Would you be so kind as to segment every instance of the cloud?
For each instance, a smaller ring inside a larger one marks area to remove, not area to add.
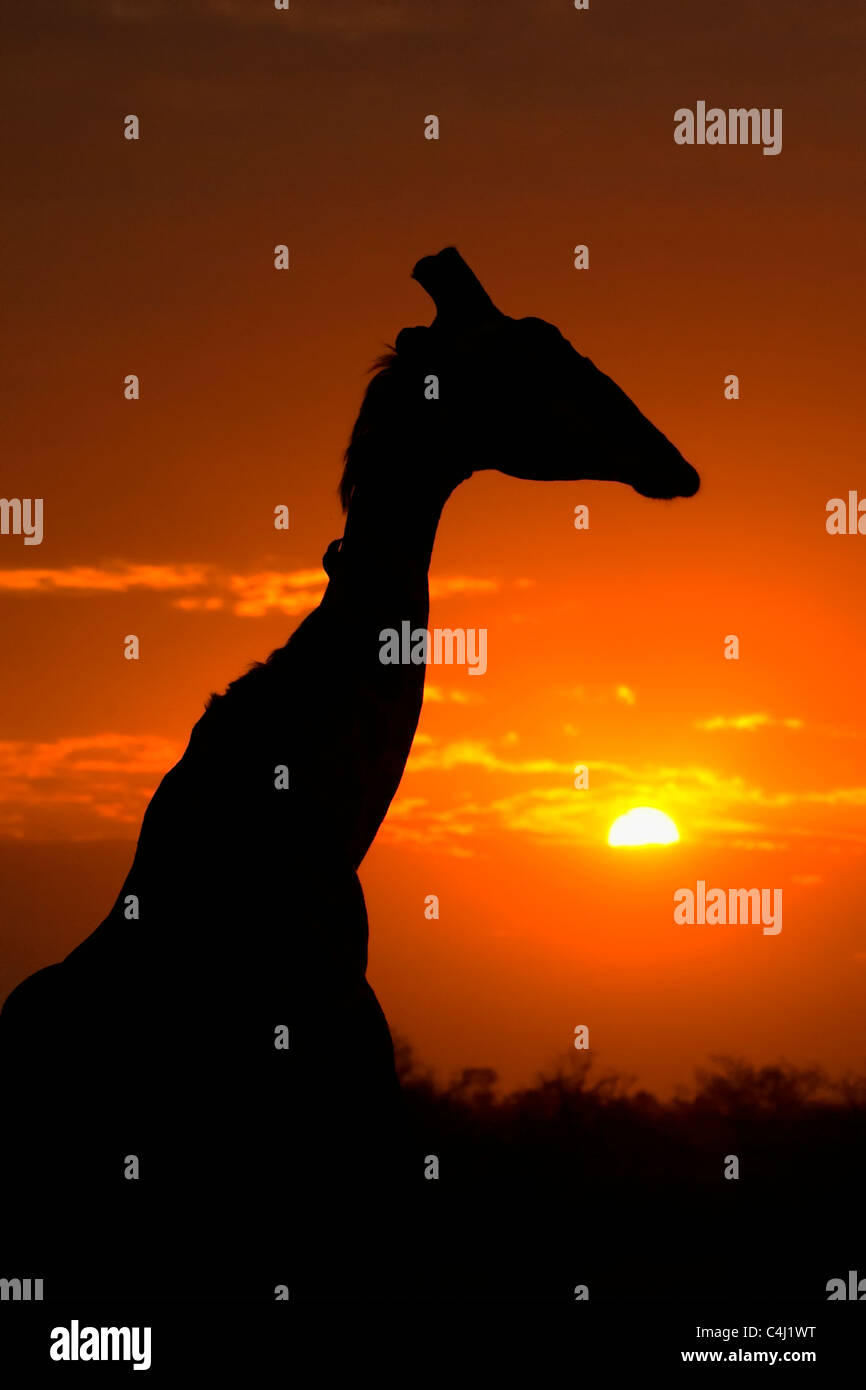
[[[176,760],[180,751],[176,743],[161,736],[107,733],[86,737],[67,737],[47,742],[25,741],[0,741],[0,778],[30,783],[55,778],[65,773],[98,772],[121,772],[124,776],[144,774],[151,776],[157,772],[167,770],[167,759]]]
[[[416,773],[433,770],[450,771],[459,767],[478,767],[491,771],[522,775],[536,775],[540,773],[568,773],[573,764],[558,763],[550,759],[541,758],[516,761],[502,757],[491,749],[486,741],[466,739],[451,742],[441,747],[431,746],[419,755],[411,754],[406,771]]]
[[[223,599],[216,596],[210,597],[187,597],[172,600],[172,606],[183,611],[215,611],[223,609],[225,605]]]
[[[777,807],[785,807],[799,805],[852,806],[866,806],[866,787],[834,788],[826,791],[811,791],[767,793],[755,793],[763,805]]]
[[[805,722],[801,719],[792,717],[780,718],[762,712],[730,716],[716,716],[694,721],[694,727],[703,731],[712,732],[723,730],[731,730],[743,732],[751,732],[765,728],[783,728],[791,730],[799,730],[805,727]]]
[[[495,748],[485,739],[439,740],[424,732],[417,737],[407,768],[404,795],[396,797],[382,831],[383,840],[424,848],[434,846],[463,858],[491,851],[488,834],[514,833],[540,844],[603,846],[611,821],[634,805],[656,805],[674,817],[685,843],[756,852],[781,851],[806,840],[830,850],[866,848],[861,812],[866,803],[866,786],[768,791],[704,767],[635,766],[603,760],[589,761],[589,790],[573,788],[573,765],[543,756],[514,757],[515,737],[500,738]],[[175,741],[158,735],[108,733],[43,741],[0,741],[0,834],[18,838],[100,839],[112,834],[132,838],[154,789],[183,752]],[[795,880],[805,885],[819,881],[819,875],[802,873]],[[471,796],[465,794],[465,772],[475,770]]]
[[[634,766],[602,760],[588,761],[589,789],[580,791],[573,787],[573,764],[542,757],[513,758],[500,750],[512,744],[501,739],[499,752],[484,738],[441,742],[429,736],[423,747],[411,754],[406,773],[411,776],[412,811],[404,813],[397,833],[401,841],[447,845],[458,832],[504,829],[545,843],[600,845],[615,817],[637,804],[656,806],[673,816],[684,842],[755,852],[783,851],[807,838],[827,846],[866,847],[866,835],[859,820],[848,813],[866,806],[866,788],[857,786],[814,790],[765,790],[737,776],[724,776],[707,767]],[[416,788],[436,785],[428,777],[446,777],[469,768],[479,769],[492,780],[489,795],[443,808],[441,790],[435,801],[441,807],[434,814],[432,798],[416,798]],[[535,784],[515,792],[507,792],[507,784],[518,778]]]
[[[637,696],[633,689],[623,682],[615,686],[588,687],[583,685],[560,690],[560,694],[565,696],[569,701],[594,706],[602,706],[617,702],[633,707],[637,704]]]
[[[469,842],[476,833],[479,819],[485,810],[474,802],[465,802],[457,807],[437,810],[432,807],[426,797],[398,796],[392,804],[380,834],[383,843],[441,850],[454,857],[463,858],[475,857],[476,850]]]
[[[501,586],[498,580],[460,575],[451,577],[443,576],[430,578],[429,589],[431,599],[438,599],[457,595],[481,593],[494,593],[499,592]]]
[[[275,610],[291,617],[309,611],[318,605],[325,591],[326,580],[320,570],[301,570],[292,572],[270,571],[241,576],[230,576],[229,587],[235,596],[233,610],[237,616],[259,618]]]
[[[0,590],[12,593],[38,592],[125,593],[137,588],[159,592],[199,587],[207,583],[208,567],[199,565],[140,565],[126,564],[106,567],[72,566],[67,568],[0,570]]]
[[[424,692],[424,704],[454,703],[462,706],[470,704],[476,704],[481,702],[480,696],[457,689],[447,691],[436,685],[425,681]],[[415,743],[419,742],[416,734]]]
[[[139,824],[148,801],[162,777],[179,758],[183,747],[159,735],[134,735],[110,732],[86,737],[65,737],[50,741],[0,741],[0,834],[20,838],[101,839],[112,833],[130,836]]]
[[[273,612],[295,617],[310,611],[320,603],[328,580],[320,568],[289,570],[262,570],[244,574],[228,573],[212,565],[191,563],[172,565],[129,564],[120,562],[101,566],[0,570],[0,595],[119,595],[135,591],[150,592],[168,597],[171,606],[186,613],[228,611],[241,618],[262,618]],[[495,594],[502,588],[498,580],[479,576],[445,575],[430,582],[431,597],[442,599],[468,594]]]

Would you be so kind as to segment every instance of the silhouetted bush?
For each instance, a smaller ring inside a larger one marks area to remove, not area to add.
[[[418,1066],[410,1045],[399,1039],[396,1058],[419,1178],[424,1156],[437,1155],[439,1181],[419,1184],[420,1207],[432,1213],[424,1240],[439,1247],[438,1281],[443,1283],[462,1277],[448,1253],[459,1248],[466,1288],[500,1287],[503,1281],[526,1296],[565,1297],[570,1281],[590,1272],[602,1297],[751,1295],[825,1298],[826,1279],[866,1263],[861,1195],[866,1153],[866,1077],[832,1079],[819,1070],[780,1063],[759,1068],[734,1057],[717,1057],[671,1100],[659,1100],[626,1077],[596,1074],[586,1054],[566,1055],[528,1087],[502,1094],[493,1070],[473,1066],[445,1085]],[[740,1161],[737,1181],[724,1176],[730,1154]]]
[[[410,1046],[400,1043],[399,1070],[412,1133],[451,1166],[460,1182],[542,1183],[548,1191],[579,1178],[600,1185],[618,1184],[638,1196],[651,1186],[723,1191],[726,1155],[738,1156],[741,1188],[752,1194],[769,1187],[776,1201],[793,1190],[799,1201],[805,1188],[823,1187],[829,1199],[859,1186],[866,1156],[866,1081],[858,1077],[833,1080],[820,1071],[781,1064],[757,1067],[731,1057],[714,1058],[712,1068],[698,1071],[692,1090],[665,1102],[636,1087],[632,1079],[609,1075],[593,1076],[592,1062],[579,1054],[565,1058],[531,1087],[500,1095],[491,1069],[467,1068],[459,1079],[443,1087],[417,1067]]]

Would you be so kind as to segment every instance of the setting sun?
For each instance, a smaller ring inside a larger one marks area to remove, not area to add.
[[[608,837],[608,844],[615,847],[671,844],[679,841],[679,833],[672,819],[664,813],[654,808],[646,807],[636,807],[618,817],[611,826]]]

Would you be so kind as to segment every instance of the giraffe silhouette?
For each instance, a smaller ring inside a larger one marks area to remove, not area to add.
[[[62,1288],[100,1292],[123,1275],[124,1287],[185,1294],[190,1278],[185,1259],[201,1269],[221,1255],[237,1289],[237,1261],[267,1248],[275,1278],[284,1273],[289,1242],[293,1278],[308,1279],[314,1252],[348,1232],[369,1253],[371,1231],[352,1222],[394,1193],[424,1158],[407,1151],[390,1030],[366,977],[368,924],[358,871],[399,785],[421,712],[425,666],[381,663],[381,631],[428,626],[428,571],[437,528],[446,499],[474,472],[491,468],[522,479],[602,479],[623,482],[651,499],[693,495],[700,484],[696,472],[614,383],[540,318],[512,319],[498,310],[454,247],[419,261],[412,273],[436,303],[434,324],[402,330],[368,386],[346,453],[341,488],[346,528],[323,557],[329,583],[321,603],[278,650],[209,700],[180,761],[165,775],[146,810],[132,866],[109,915],[65,960],[39,971],[11,992],[0,1017],[6,1208],[28,1267],[40,1258]],[[258,1269],[248,1287],[268,1282]]]

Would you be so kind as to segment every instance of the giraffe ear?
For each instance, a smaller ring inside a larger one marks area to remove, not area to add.
[[[437,312],[433,327],[452,329],[501,319],[505,317],[496,307],[471,269],[454,247],[447,247],[438,253],[418,260],[411,274],[434,300]]]

